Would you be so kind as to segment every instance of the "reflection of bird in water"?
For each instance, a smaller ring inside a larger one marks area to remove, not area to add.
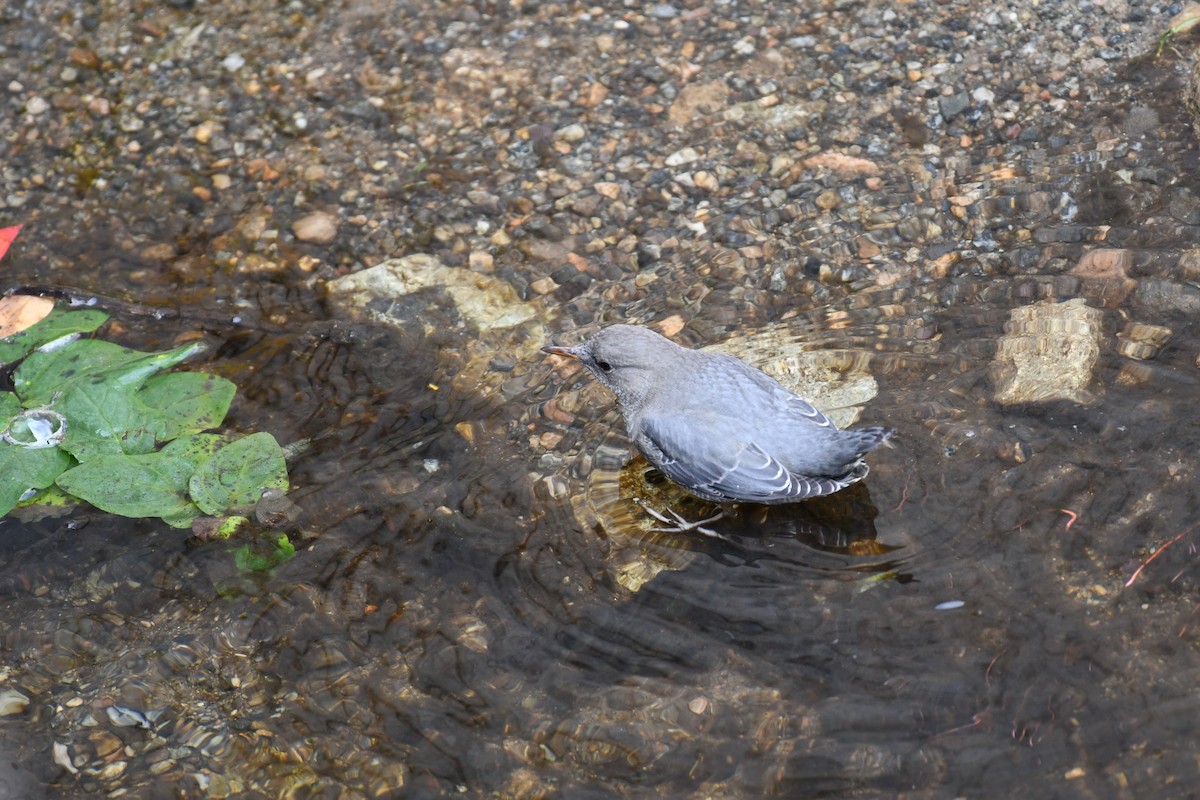
[[[646,507],[636,496],[679,509],[690,516],[701,517],[714,513],[713,504],[687,496],[640,456],[622,467],[620,474],[621,491],[611,493],[607,533],[616,538],[670,560],[669,553],[702,552],[722,563],[747,565],[762,561],[792,564],[824,574],[851,575],[883,575],[903,583],[911,579],[904,566],[903,545],[891,545],[879,540],[875,522],[879,513],[865,484],[859,483],[837,493],[801,503],[769,506],[745,504],[726,506],[719,533],[709,537],[687,536],[687,526],[651,527],[636,522],[633,515]],[[793,541],[799,548],[786,545]]]
[[[649,329],[616,324],[602,330],[577,347],[547,346],[543,351],[580,360],[617,398],[630,436],[647,459],[666,476],[695,496],[717,503],[785,504],[833,493],[861,480],[869,472],[863,455],[890,439],[892,429],[879,427],[840,431],[823,413],[761,371],[733,357],[683,348]],[[677,517],[675,521],[685,527],[698,527],[701,523],[687,523]],[[655,511],[660,521],[672,522]]]

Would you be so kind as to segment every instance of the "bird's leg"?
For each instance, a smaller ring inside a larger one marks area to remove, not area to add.
[[[652,517],[663,524],[672,527],[660,527],[650,528],[651,532],[682,533],[694,530],[704,535],[728,541],[727,537],[703,526],[723,518],[725,514],[725,510],[719,510],[716,514],[705,519],[693,522],[685,519],[679,514],[668,507],[666,511],[669,517],[652,508],[640,498],[635,497],[634,502],[640,506]]]

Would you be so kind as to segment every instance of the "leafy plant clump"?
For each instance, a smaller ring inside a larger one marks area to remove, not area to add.
[[[235,395],[236,385],[222,377],[198,372],[164,372],[204,349],[198,342],[159,353],[140,352],[102,340],[78,338],[105,323],[108,314],[95,310],[69,311],[57,309],[39,323],[18,334],[0,340],[0,365],[20,364],[12,373],[13,391],[0,392],[0,517],[39,491],[44,495],[59,490],[107,512],[130,517],[157,517],[177,528],[190,528],[198,517],[235,517],[249,514],[266,489],[288,490],[288,477],[283,450],[268,432],[238,438],[210,432],[221,424]]]

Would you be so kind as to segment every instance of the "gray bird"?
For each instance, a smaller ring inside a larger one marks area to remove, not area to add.
[[[695,496],[717,503],[740,502],[763,504],[788,503],[836,492],[862,479],[869,472],[862,456],[888,440],[893,429],[880,427],[840,431],[826,415],[764,373],[731,356],[687,349],[648,329],[626,325],[614,325],[603,329],[577,347],[545,346],[543,352],[577,359],[616,395],[629,435],[651,464]]]

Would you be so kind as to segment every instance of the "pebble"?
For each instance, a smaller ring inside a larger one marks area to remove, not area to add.
[[[9,689],[0,692],[0,716],[7,716],[22,713],[29,706],[30,698],[17,690]]]
[[[25,107],[26,112],[32,116],[38,116],[46,112],[49,108],[49,102],[38,96],[33,96],[26,102]]]
[[[72,762],[68,747],[65,743],[55,742],[52,746],[52,757],[54,762],[65,769],[72,774],[78,774],[78,770]]]
[[[720,187],[719,181],[714,173],[707,171],[698,171],[692,176],[694,185],[706,191],[713,192],[717,191]]]
[[[564,127],[558,130],[556,136],[561,140],[566,142],[575,143],[583,140],[586,135],[586,130],[581,124],[576,123]]]
[[[669,155],[665,161],[666,166],[671,167],[681,166],[699,160],[701,156],[693,147],[685,147]]]
[[[600,182],[593,185],[594,190],[603,197],[614,200],[620,196],[621,189],[620,185],[614,182]]]
[[[535,280],[530,283],[530,288],[539,295],[546,295],[551,293],[561,287],[550,277],[544,277],[539,279]]]
[[[293,226],[293,231],[297,239],[301,241],[319,244],[328,244],[335,239],[338,229],[338,219],[331,214],[321,211],[317,211],[306,215],[296,220]]]
[[[203,144],[208,143],[218,128],[216,124],[210,120],[206,120],[196,127],[192,133],[194,139],[198,142]]]

